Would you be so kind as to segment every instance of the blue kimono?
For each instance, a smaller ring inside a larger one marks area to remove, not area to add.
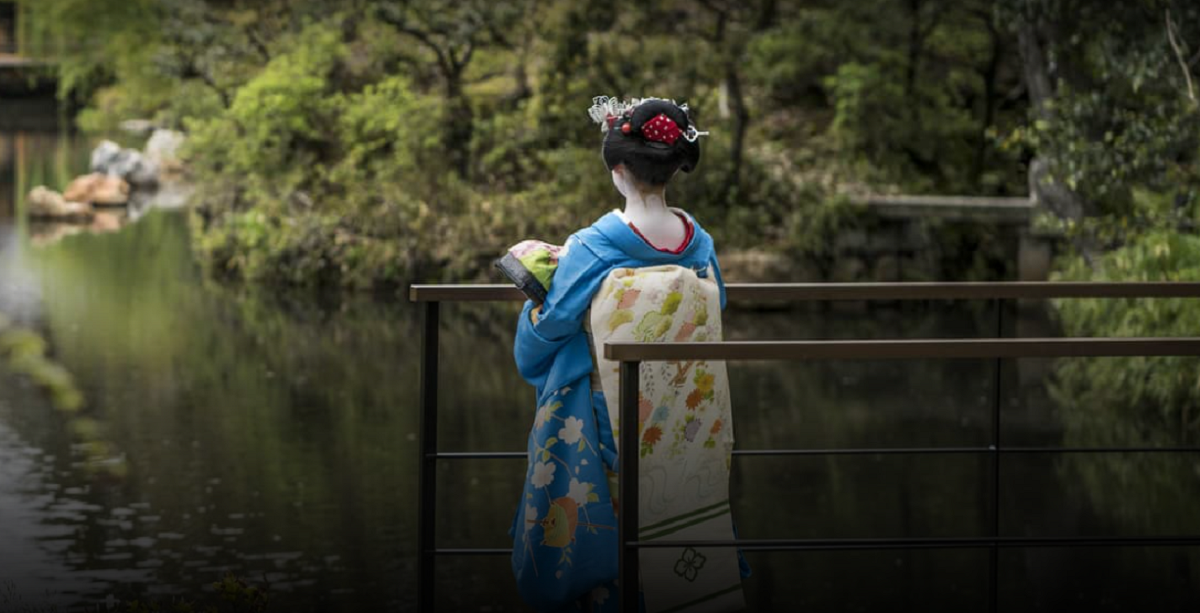
[[[612,270],[671,264],[691,268],[702,278],[712,269],[719,285],[721,308],[725,307],[725,293],[711,237],[690,218],[694,234],[679,254],[654,249],[613,211],[570,237],[566,243],[545,302],[534,325],[530,316],[534,303],[527,301],[520,315],[514,349],[517,367],[523,378],[536,387],[538,408],[528,441],[529,464],[524,489],[510,533],[514,540],[512,563],[521,597],[539,612],[617,611],[617,524],[612,496],[618,463],[604,392],[592,389],[593,356],[583,324],[595,293]]]

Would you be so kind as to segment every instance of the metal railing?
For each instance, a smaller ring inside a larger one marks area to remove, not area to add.
[[[1006,447],[1001,444],[1001,379],[1003,359],[1034,357],[1200,356],[1200,338],[1004,338],[1004,311],[1008,301],[1083,298],[1200,298],[1200,283],[1081,283],[1003,282],[995,283],[741,284],[726,287],[729,301],[873,301],[992,300],[996,306],[995,339],[759,341],[687,343],[607,343],[604,348],[606,358],[620,363],[620,423],[636,423],[640,362],[694,359],[717,360],[833,360],[994,359],[995,364],[989,445],[968,447],[733,450],[733,456],[821,455],[973,454],[991,456],[988,537],[785,539],[739,539],[724,541],[638,541],[637,536],[639,491],[637,485],[638,453],[621,454],[618,488],[619,585],[639,585],[638,549],[656,547],[737,547],[745,551],[788,551],[987,548],[989,552],[988,610],[998,611],[999,549],[1016,547],[1200,545],[1200,535],[1129,537],[1003,537],[1000,532],[1001,455],[1039,453],[1200,452],[1200,447]],[[508,548],[437,548],[435,540],[436,502],[436,466],[438,460],[524,458],[527,452],[437,452],[438,337],[441,302],[524,300],[520,291],[508,285],[415,285],[410,288],[410,301],[422,303],[420,458],[418,538],[418,598],[420,611],[436,611],[433,565],[438,555],[500,555],[512,553]],[[620,429],[619,449],[638,449],[637,427]],[[621,590],[622,611],[638,611],[638,590]]]

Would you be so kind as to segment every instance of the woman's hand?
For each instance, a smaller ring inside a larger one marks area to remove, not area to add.
[[[542,305],[536,305],[530,312],[530,318],[532,323],[535,324],[538,322],[538,315],[540,311]]]

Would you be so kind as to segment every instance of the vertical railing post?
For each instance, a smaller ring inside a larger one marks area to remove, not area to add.
[[[638,399],[640,386],[640,361],[625,361],[620,364],[619,392],[620,396],[619,413],[618,530],[618,580],[620,596],[620,610],[624,613],[636,613],[639,609],[640,585],[639,550],[629,544],[638,539],[639,481],[638,477],[639,453]]]
[[[436,611],[435,551],[436,521],[437,416],[438,394],[439,302],[424,302],[422,317],[420,372],[420,387],[421,409],[419,421],[419,498],[417,578],[418,586],[418,611]]]
[[[988,586],[989,598],[988,609],[990,613],[997,613],[999,602],[999,554],[998,539],[1000,535],[1000,467],[1002,380],[1002,358],[995,358],[990,444],[992,492],[990,498],[990,534],[992,541],[989,550],[989,577]],[[1005,300],[995,299],[996,319],[996,338],[1004,338],[1004,314]]]

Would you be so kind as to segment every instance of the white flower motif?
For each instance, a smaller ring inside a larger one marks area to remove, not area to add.
[[[525,525],[524,530],[526,533],[537,523],[538,517],[538,512],[535,506],[527,504],[525,508]]]
[[[593,485],[586,482],[581,482],[574,478],[572,478],[569,484],[568,496],[581,506],[587,504],[587,498]]]
[[[542,488],[553,482],[556,465],[551,463],[542,462],[538,462],[534,467],[533,475],[531,481],[535,488]]]
[[[564,427],[559,430],[558,435],[559,439],[569,444],[574,444],[578,443],[582,435],[582,431],[584,424],[583,420],[573,417],[567,417],[564,421]]]
[[[562,406],[561,401],[547,401],[547,403],[538,407],[534,420],[535,426],[540,426],[548,423],[553,416],[553,412]],[[557,395],[558,391],[554,393]]]

